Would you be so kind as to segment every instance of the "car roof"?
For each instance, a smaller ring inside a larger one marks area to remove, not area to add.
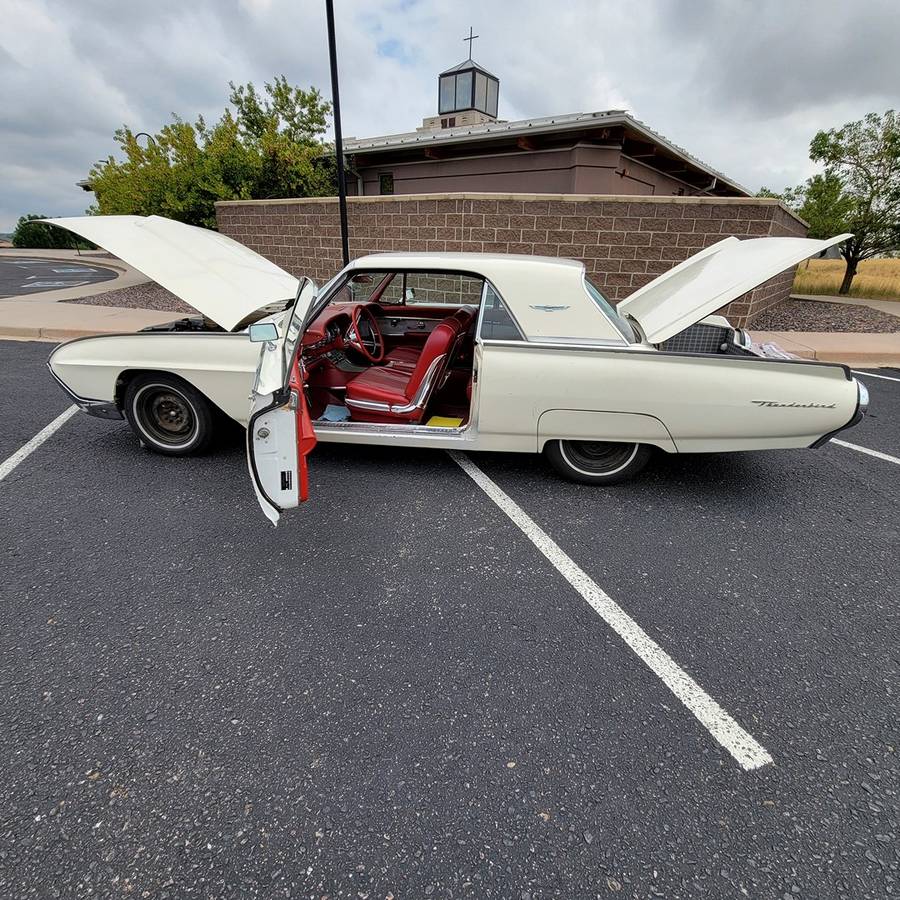
[[[482,253],[468,252],[382,252],[361,257],[351,262],[348,268],[370,268],[382,265],[394,267],[409,267],[420,268],[424,266],[447,269],[454,271],[474,271],[481,274],[483,267],[493,267],[497,264],[506,266],[512,264],[530,267],[546,266],[582,269],[583,264],[575,260],[562,258],[521,254]]]
[[[584,287],[585,264],[571,259],[514,254],[437,252],[394,252],[368,255],[351,262],[345,271],[386,270],[418,270],[468,273],[484,277],[493,285],[528,340],[580,341],[611,341],[622,344],[622,336],[613,323],[590,297]]]

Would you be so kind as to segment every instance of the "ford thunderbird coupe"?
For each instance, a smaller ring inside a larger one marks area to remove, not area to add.
[[[701,251],[612,306],[577,261],[529,256],[443,253],[385,253],[357,258],[320,288],[307,278],[296,278],[248,248],[220,234],[157,217],[98,216],[49,220],[111,251],[187,302],[200,314],[132,334],[78,338],[55,349],[48,362],[51,373],[78,406],[96,417],[126,419],[143,446],[171,456],[198,453],[208,446],[223,416],[247,426],[249,468],[262,507],[271,520],[307,498],[307,458],[317,440],[470,450],[542,453],[561,475],[584,483],[611,484],[632,476],[644,466],[653,448],[680,453],[817,447],[860,420],[867,407],[867,391],[843,365],[766,357],[754,352],[747,335],[714,312],[787,268],[849,237],[725,239]]]

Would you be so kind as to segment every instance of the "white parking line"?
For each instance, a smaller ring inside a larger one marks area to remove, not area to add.
[[[78,407],[74,405],[68,408],[54,420],[46,426],[17,451],[0,464],[0,481],[4,480],[12,471],[56,432],[73,415],[78,411]]]
[[[744,770],[753,770],[773,762],[771,755],[710,696],[613,600],[491,479],[464,454],[457,451],[448,451],[451,457],[524,534],[570,584],[672,692]]]
[[[855,374],[861,375],[865,377],[870,377],[897,382],[900,382],[900,378],[892,377],[873,373],[854,370],[850,370]]]
[[[832,437],[831,443],[860,452],[885,461],[900,465],[900,458],[884,453],[837,439]]]

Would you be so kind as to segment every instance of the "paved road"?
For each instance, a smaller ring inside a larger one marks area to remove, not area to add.
[[[39,258],[2,256],[0,260],[0,298],[74,287],[87,284],[93,284],[111,280],[117,277],[118,273],[110,269],[79,261],[63,262]]]
[[[898,891],[897,587],[899,466],[833,445],[819,451],[662,458],[636,483],[602,491],[558,481],[537,458],[486,454],[474,460],[774,757],[774,764],[743,771],[463,471],[442,453],[320,446],[312,457],[312,502],[276,530],[265,523],[252,497],[238,440],[199,460],[172,460],[140,452],[124,426],[76,416],[0,484],[4,571],[0,637],[0,896],[299,897],[887,897]],[[47,345],[2,344],[3,457],[66,407],[42,369]],[[869,379],[874,414],[847,439],[900,456],[899,382]]]

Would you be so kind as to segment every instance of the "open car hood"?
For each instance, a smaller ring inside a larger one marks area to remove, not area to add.
[[[229,332],[250,314],[269,303],[292,300],[297,292],[298,280],[273,263],[241,244],[216,232],[157,216],[91,216],[49,219],[45,221],[71,231],[103,248],[136,268]]]
[[[847,233],[825,240],[777,237],[740,240],[730,237],[704,249],[653,280],[618,304],[617,311],[636,320],[650,343],[661,343],[788,268],[852,236]]]

